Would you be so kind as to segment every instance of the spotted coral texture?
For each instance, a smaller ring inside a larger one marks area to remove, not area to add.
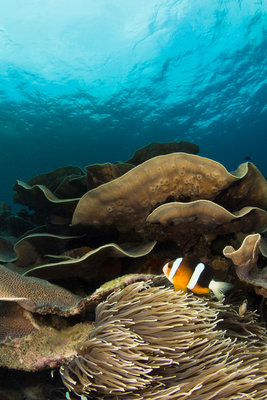
[[[73,215],[72,224],[102,226],[114,225],[120,231],[126,231],[132,228],[139,232],[143,232],[147,217],[158,205],[173,201],[187,202],[201,199],[212,200],[222,195],[218,204],[225,206],[224,200],[232,211],[233,204],[239,208],[247,205],[255,207],[265,208],[267,204],[267,188],[266,181],[254,165],[246,163],[241,165],[234,173],[229,173],[224,166],[213,160],[195,155],[183,153],[173,153],[155,157],[132,169],[120,177],[89,191],[79,200]],[[243,179],[251,190],[244,198]],[[236,191],[231,190],[232,198],[223,193],[234,186]],[[256,180],[258,187],[253,187]],[[249,182],[246,176],[250,176]],[[242,185],[242,191],[238,189]]]
[[[0,264],[0,301],[11,301],[16,302],[23,308],[32,312],[47,313],[56,313],[62,315],[68,315],[75,314],[78,306],[81,301],[80,297],[59,286],[52,284],[48,281],[32,277],[26,277],[19,274]]]
[[[31,313],[23,309],[17,304],[14,302],[0,302],[0,343],[5,342],[20,337],[26,336],[39,328],[33,319]],[[0,365],[2,362],[2,357],[0,356],[1,360]]]
[[[266,336],[264,330],[256,321],[252,313],[243,319],[230,308],[219,303],[208,302],[191,294],[179,295],[170,289],[153,287],[143,282],[133,284],[112,294],[96,308],[95,329],[88,335],[88,340],[81,344],[78,350],[78,354],[60,369],[63,381],[67,388],[79,395],[88,395],[94,398],[113,399],[162,399],[197,400],[220,399],[224,400],[245,399],[266,399],[267,381],[267,357]],[[224,312],[224,318],[219,317]]]

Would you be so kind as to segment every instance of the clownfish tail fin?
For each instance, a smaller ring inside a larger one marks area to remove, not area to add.
[[[214,294],[218,300],[223,301],[225,296],[225,293],[230,290],[233,286],[231,283],[212,280],[211,279],[209,286],[209,288]]]

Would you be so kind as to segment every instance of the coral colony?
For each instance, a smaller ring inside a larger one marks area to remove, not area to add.
[[[154,143],[136,152],[132,159],[125,162],[86,166],[85,171],[69,166],[33,178],[27,182],[16,181],[15,187],[15,201],[29,207],[13,215],[7,205],[1,204],[0,274],[0,397],[10,400],[23,398],[23,393],[33,399],[24,371],[34,375],[40,399],[82,398],[117,399],[157,399],[164,398],[182,400],[219,399],[266,399],[267,385],[267,338],[264,325],[266,321],[267,277],[266,265],[267,183],[257,168],[250,162],[243,163],[233,172],[229,172],[218,162],[198,156],[198,148],[194,144],[182,143]],[[209,288],[211,278],[205,283],[202,274],[212,269],[212,281],[231,283],[231,290],[216,297]],[[194,264],[184,262],[195,259]]]

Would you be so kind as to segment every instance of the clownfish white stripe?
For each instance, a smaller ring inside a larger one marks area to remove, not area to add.
[[[205,265],[203,263],[199,263],[196,267],[187,285],[187,288],[191,290],[194,288],[198,281],[201,274],[205,268]]]
[[[169,274],[169,279],[172,280],[176,273],[183,259],[184,258],[178,258],[174,261]]]

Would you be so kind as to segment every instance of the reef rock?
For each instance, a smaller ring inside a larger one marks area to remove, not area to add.
[[[11,210],[11,209],[10,205],[4,202],[0,202],[0,218],[2,215],[9,214]]]

